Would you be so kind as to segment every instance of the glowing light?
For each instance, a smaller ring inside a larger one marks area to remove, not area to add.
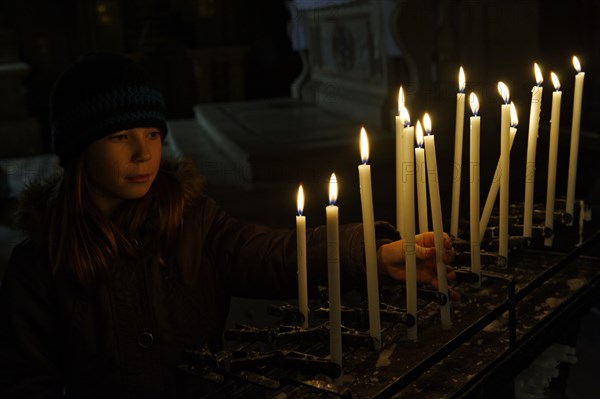
[[[581,72],[581,65],[577,57],[575,56],[573,56],[572,62],[574,67],[578,73]]]
[[[560,82],[557,76],[554,72],[551,72],[551,79],[555,88],[556,91],[559,91],[561,87]]]
[[[511,127],[516,127],[518,124],[519,123],[516,108],[513,102],[511,102],[510,107],[511,123]]]
[[[540,86],[543,82],[543,76],[540,68],[537,63],[534,63],[534,71],[536,79],[537,86]]]
[[[330,205],[334,205],[336,203],[338,195],[338,186],[337,179],[335,173],[332,173],[331,178],[330,176],[329,191],[329,201]]]
[[[361,159],[363,164],[367,164],[369,157],[369,143],[366,131],[364,127],[361,127],[360,136],[360,143]]]
[[[423,118],[423,125],[426,135],[431,135],[432,130],[432,126],[430,117],[429,116],[426,112]]]
[[[405,106],[405,97],[404,92],[402,86],[401,86],[399,90],[398,99],[398,115],[402,116],[402,110]]]
[[[510,97],[510,93],[508,88],[504,83],[500,81],[498,84],[498,90],[503,99],[505,104],[508,104],[509,102]]]
[[[479,102],[477,96],[472,92],[469,97],[471,109],[474,116],[477,116],[479,109]]]
[[[418,147],[421,148],[423,147],[424,140],[423,133],[423,129],[420,121],[417,121],[416,126],[416,139]]]
[[[298,190],[297,199],[297,205],[298,215],[302,217],[305,201],[305,199],[302,185],[300,185]]]

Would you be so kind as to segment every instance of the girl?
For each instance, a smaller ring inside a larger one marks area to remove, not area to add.
[[[199,380],[176,372],[185,349],[205,345],[219,351],[231,295],[267,298],[291,298],[297,290],[295,232],[241,222],[226,214],[214,201],[202,194],[202,178],[189,162],[161,161],[162,142],[167,134],[163,96],[148,83],[138,65],[126,57],[96,52],[80,59],[59,78],[51,97],[51,122],[55,150],[65,171],[61,176],[31,185],[24,194],[17,217],[28,238],[15,247],[0,290],[0,394],[1,398],[106,397],[151,398],[196,397],[203,392]],[[342,288],[365,287],[363,235],[360,223],[340,226],[340,253]],[[378,223],[378,258],[380,274],[404,280],[404,245],[390,224]],[[310,286],[327,283],[326,230],[321,227],[310,230],[307,237]],[[418,236],[419,282],[435,285],[435,253],[432,233]],[[453,250],[446,235],[446,264],[452,260]],[[454,273],[448,268],[448,279],[454,279]]]

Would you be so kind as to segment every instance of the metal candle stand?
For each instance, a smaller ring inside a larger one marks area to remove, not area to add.
[[[492,215],[481,245],[481,282],[478,275],[470,272],[470,244],[467,237],[455,239],[454,245],[457,255],[453,263],[457,277],[451,288],[461,293],[461,303],[453,304],[453,327],[449,330],[440,330],[438,307],[449,298],[428,287],[418,287],[418,321],[405,312],[405,285],[385,278],[380,281],[380,305],[383,345],[379,352],[375,351],[368,330],[368,308],[364,294],[355,305],[342,306],[342,339],[344,351],[343,368],[328,360],[328,305],[325,288],[320,289],[321,297],[310,305],[309,328],[302,329],[303,316],[295,305],[288,303],[270,304],[266,313],[279,319],[279,324],[265,329],[242,324],[224,332],[228,350],[213,354],[204,348],[188,351],[186,362],[181,369],[211,382],[216,392],[208,397],[217,398],[239,395],[250,398],[274,397],[281,393],[296,398],[322,397],[367,398],[402,397],[414,397],[417,382],[433,378],[427,374],[445,373],[439,365],[450,363],[481,341],[491,340],[484,350],[477,350],[466,357],[472,362],[478,355],[486,365],[469,377],[461,373],[442,377],[446,397],[461,397],[483,386],[493,372],[539,337],[543,328],[550,328],[561,313],[573,308],[572,304],[598,294],[600,283],[597,270],[581,262],[581,252],[600,240],[600,230],[585,231],[582,224],[590,221],[589,211],[581,200],[577,204],[573,226],[567,226],[574,218],[559,210],[564,207],[564,200],[556,199],[554,231],[549,232],[543,227],[544,209],[534,207],[533,237],[522,237],[522,204],[512,204],[510,210],[509,259],[497,255],[498,241],[497,215]],[[542,291],[548,286],[557,292],[565,280],[561,273],[578,276],[587,281],[573,296],[567,293],[565,302],[540,322],[532,310],[542,306],[548,294]],[[410,342],[405,331],[416,323],[419,330],[418,342]],[[544,236],[553,233],[555,246],[551,248],[544,247]],[[489,327],[495,325],[505,326],[497,329]],[[466,221],[461,221],[461,227],[467,226]]]

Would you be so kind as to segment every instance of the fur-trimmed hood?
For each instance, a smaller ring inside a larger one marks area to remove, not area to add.
[[[42,238],[49,208],[54,205],[62,177],[62,172],[46,178],[32,181],[26,185],[19,197],[17,210],[14,218],[15,226],[27,236],[34,239]],[[186,159],[178,159],[162,158],[160,168],[161,172],[173,175],[181,185],[184,195],[184,199],[186,204],[198,198],[203,194],[204,180],[193,161]]]

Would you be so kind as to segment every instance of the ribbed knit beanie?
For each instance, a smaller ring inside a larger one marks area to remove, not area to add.
[[[138,64],[128,57],[109,53],[91,53],[81,57],[62,74],[57,81],[50,96],[50,120],[54,151],[59,156],[62,166],[81,155],[92,142],[115,132],[138,127],[154,127],[167,134],[165,102],[160,92],[150,82]]]

